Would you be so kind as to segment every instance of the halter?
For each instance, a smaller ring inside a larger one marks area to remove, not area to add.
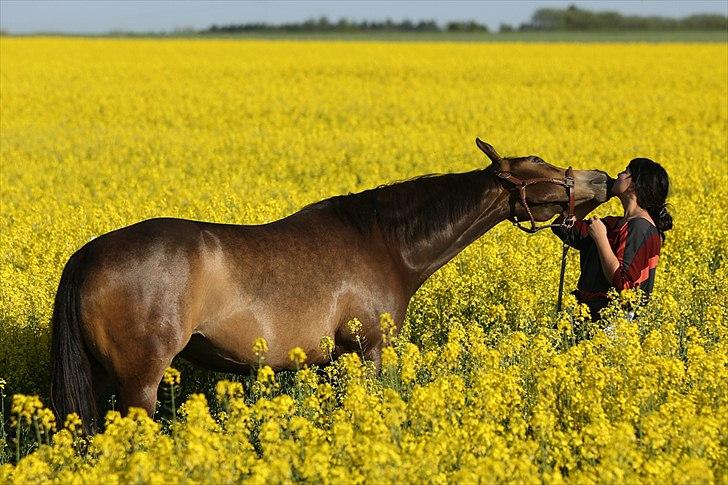
[[[535,233],[540,230],[552,227],[561,227],[567,229],[573,226],[575,219],[574,208],[575,204],[573,168],[570,166],[566,171],[563,179],[545,177],[528,179],[524,181],[514,176],[510,172],[504,171],[499,171],[494,173],[500,178],[508,181],[517,187],[519,191],[520,199],[521,204],[525,207],[530,219],[531,227],[529,228],[522,226],[518,220],[517,216],[514,215],[508,218],[515,226],[527,233]],[[567,189],[569,200],[569,207],[568,216],[559,224],[550,224],[537,227],[526,198],[526,187],[533,184],[544,182],[551,183],[563,186]]]

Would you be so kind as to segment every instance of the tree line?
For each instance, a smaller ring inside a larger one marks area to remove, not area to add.
[[[615,30],[728,30],[728,17],[721,15],[701,14],[693,15],[682,18],[675,18],[656,16],[630,16],[610,11],[595,12],[578,8],[572,5],[565,9],[543,8],[536,10],[532,16],[531,22],[520,26],[518,30],[561,31]]]
[[[611,11],[590,11],[572,5],[564,9],[540,8],[534,12],[529,22],[523,23],[516,27],[509,24],[500,24],[499,32],[525,31],[588,31],[613,30],[728,30],[728,16],[713,14],[698,14],[680,18],[626,15]],[[300,22],[273,24],[256,22],[235,24],[213,25],[199,33],[276,32],[410,32],[489,32],[488,27],[474,20],[462,21],[450,21],[441,26],[434,20],[413,21],[409,20],[395,21],[388,19],[384,21],[355,21],[343,18],[333,22],[324,16]]]
[[[382,21],[364,21],[358,22],[343,18],[333,23],[326,16],[315,19],[309,19],[303,22],[278,24],[256,23],[231,24],[218,26],[214,24],[202,33],[266,32],[440,32],[444,31],[455,32],[488,32],[488,27],[474,21],[448,22],[443,28],[433,20],[425,20],[415,21],[407,20],[396,22],[389,19]]]

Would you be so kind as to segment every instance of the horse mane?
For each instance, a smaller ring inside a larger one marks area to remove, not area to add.
[[[377,225],[389,241],[403,243],[410,245],[423,238],[430,238],[445,225],[469,212],[482,198],[486,190],[495,189],[498,185],[496,180],[489,174],[480,169],[469,172],[445,174],[428,174],[401,181],[386,184],[360,192],[334,196],[305,206],[302,210],[329,209],[344,223],[352,226],[364,235],[370,235]]]

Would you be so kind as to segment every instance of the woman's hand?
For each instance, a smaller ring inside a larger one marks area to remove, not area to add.
[[[589,235],[597,242],[607,239],[607,233],[606,228],[604,224],[598,217],[594,216],[588,220],[589,224],[588,231]]]

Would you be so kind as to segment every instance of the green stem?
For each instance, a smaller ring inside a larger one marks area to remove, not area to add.
[[[3,443],[5,443],[6,433],[4,425],[5,421],[4,416],[5,418],[4,405],[4,392],[0,389],[0,430],[1,436],[3,440]],[[4,444],[2,451],[4,455],[5,447]]]
[[[33,420],[33,422],[36,434],[37,441],[36,441],[38,445],[40,445],[42,440],[40,430],[38,424],[37,419],[34,415]]]
[[[358,344],[359,347],[362,360],[362,364],[364,361],[364,357],[363,348],[361,344],[361,340],[358,334],[356,336],[356,340]]]
[[[20,457],[20,448],[21,444],[22,428],[22,421],[18,420],[18,426],[16,440],[16,466],[19,461]]]
[[[175,395],[175,386],[173,383],[170,387],[171,391],[171,402],[173,418],[173,422],[176,422],[176,416]]]

